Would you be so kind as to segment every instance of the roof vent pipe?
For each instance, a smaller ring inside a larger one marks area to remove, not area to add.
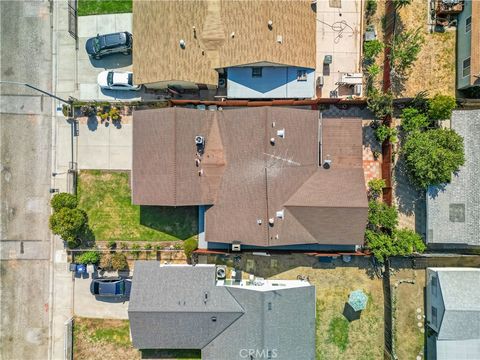
[[[184,41],[182,38],[179,42],[180,47],[183,49],[185,49],[186,45],[185,41]]]
[[[235,36],[235,32],[232,32],[230,35],[231,38],[233,39]]]
[[[281,138],[285,138],[285,129],[283,128],[284,129],[277,130],[277,136],[279,136]]]
[[[273,28],[273,21],[272,20],[268,20],[268,26],[269,30],[272,30]]]
[[[270,226],[273,226],[274,224],[274,218],[269,218],[269,222]]]
[[[273,145],[275,145],[275,138],[272,137],[270,140],[270,144]]]

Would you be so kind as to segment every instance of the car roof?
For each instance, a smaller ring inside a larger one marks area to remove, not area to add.
[[[119,33],[115,33],[107,34],[102,36],[104,42],[104,46],[107,47],[111,47],[119,45],[122,45],[126,43],[126,34],[123,32],[117,32]]]
[[[113,294],[111,295],[121,294],[121,292],[119,286],[122,282],[123,281],[119,280],[117,281],[109,282],[105,282],[101,281],[97,283],[99,283],[99,289],[98,293],[102,295],[103,294]]]

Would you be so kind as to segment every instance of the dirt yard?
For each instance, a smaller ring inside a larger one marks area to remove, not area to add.
[[[367,259],[353,259],[359,263],[346,265],[341,263],[341,259],[337,259],[331,264],[319,264],[317,258],[311,266],[294,267],[295,255],[289,259],[285,258],[283,262],[290,265],[290,269],[276,273],[272,278],[281,279],[296,279],[298,275],[305,275],[309,277],[311,283],[315,285],[317,296],[317,360],[323,359],[332,360],[339,359],[374,360],[383,358],[384,338],[383,296],[382,281],[378,279],[373,279],[369,276]],[[362,289],[369,297],[366,310],[362,311],[359,319],[348,322],[344,315],[345,307],[350,291]],[[255,262],[257,272],[262,267],[261,263]]]
[[[450,30],[443,33],[435,32],[431,34],[428,22],[428,2],[424,0],[413,0],[411,4],[401,9],[400,8],[397,27],[402,27],[406,30],[415,30],[419,27],[424,36],[425,40],[417,60],[413,65],[408,80],[404,83],[405,88],[400,97],[412,97],[419,92],[425,90],[431,95],[438,93],[455,96],[455,60],[456,32]]]
[[[96,319],[80,318],[76,317],[74,320],[74,359],[103,360],[133,360],[145,358],[160,360],[174,359],[183,360],[191,360],[200,359],[200,355],[198,351],[185,350],[175,351],[144,351],[143,353],[133,348],[130,340],[129,325],[128,321],[124,320],[114,320]]]
[[[395,314],[396,319],[394,332],[395,336],[395,347],[398,358],[404,360],[415,359],[420,355],[423,359],[424,351],[424,341],[425,337],[424,328],[424,298],[425,276],[425,270],[402,269],[397,272],[391,278],[391,282],[396,299]]]

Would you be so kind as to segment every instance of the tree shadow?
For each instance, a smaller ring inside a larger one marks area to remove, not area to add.
[[[141,359],[179,359],[177,360],[186,359],[193,359],[197,358],[200,359],[201,355],[201,350],[179,349],[176,350],[172,349],[165,350],[163,349],[147,349],[145,350],[140,350],[141,354]]]
[[[98,127],[98,120],[96,115],[92,115],[88,117],[87,122],[87,126],[90,131],[96,131]]]
[[[343,312],[343,316],[350,322],[360,319],[362,311],[355,311],[351,305],[347,302],[346,301]]]
[[[362,125],[362,130],[363,146],[370,149],[373,152],[377,151],[377,152],[381,153],[382,150],[380,142],[376,139],[374,129],[369,125],[364,125],[363,127]]]
[[[194,206],[172,207],[174,206],[148,206],[140,205],[140,224],[148,227],[168,234],[178,239],[185,240],[193,236],[198,234],[198,207]]]

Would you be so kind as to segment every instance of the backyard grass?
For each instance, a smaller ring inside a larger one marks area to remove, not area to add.
[[[332,319],[329,326],[328,333],[328,338],[329,342],[335,344],[342,352],[346,350],[349,340],[349,323],[347,319],[343,317],[337,317]]]
[[[405,269],[400,271],[390,278],[392,286],[400,280],[415,280],[415,284],[407,283],[401,283],[393,290],[396,296],[395,315],[396,319],[394,332],[396,356],[400,359],[414,359],[423,353],[425,338],[425,333],[422,333],[423,326],[419,327],[418,323],[424,324],[423,315],[425,314],[424,309],[425,270],[419,270]],[[416,309],[422,309],[419,314]]]
[[[73,335],[74,337],[74,359],[105,360],[138,360],[143,358],[158,359],[166,359],[191,360],[200,359],[200,352],[195,350],[144,351],[142,356],[141,352],[133,348],[130,340],[129,329],[129,322],[126,320],[114,320],[98,319],[80,318],[76,317],[74,321]]]
[[[93,170],[89,171],[81,171],[79,176],[77,189],[79,202],[79,207],[87,212],[91,239],[86,240],[106,241],[110,240],[131,241],[139,240],[144,241],[169,241],[184,240],[196,236],[198,229],[198,211],[196,207],[177,207],[139,206],[131,204],[131,192],[128,172],[109,172]]]
[[[79,16],[120,13],[127,13],[132,12],[132,0],[78,0],[78,6],[77,10]]]
[[[308,267],[294,267],[295,258],[290,259],[285,258],[284,264],[286,261],[292,269],[275,274],[272,278],[283,279],[296,279],[298,274],[309,276],[310,281],[316,288],[317,303],[316,334],[316,347],[317,360],[342,360],[346,359],[365,360],[375,360],[383,358],[384,340],[383,291],[381,279],[371,279],[363,268],[351,267],[326,268],[320,269]],[[360,318],[350,322],[343,316],[350,291],[362,289],[369,297],[367,308],[361,312]],[[259,270],[260,265],[258,262],[255,269]]]

